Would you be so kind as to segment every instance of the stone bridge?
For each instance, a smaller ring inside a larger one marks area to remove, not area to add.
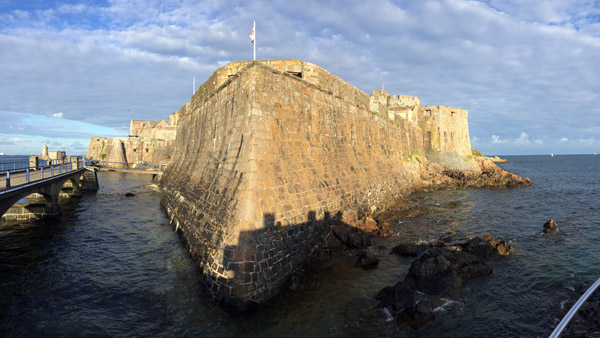
[[[4,215],[14,205],[20,200],[32,194],[41,194],[45,200],[45,206],[36,210],[24,210],[28,208],[26,206],[23,210],[16,212],[21,215],[10,215],[16,220],[29,219],[32,214],[34,218],[50,218],[58,216],[60,213],[59,196],[64,187],[70,186],[69,196],[75,196],[79,195],[82,189],[97,189],[98,185],[95,171],[84,167],[80,167],[76,169],[44,178],[43,174],[36,180],[29,181],[29,173],[27,173],[27,182],[23,173],[22,177],[13,173],[12,183],[0,189],[0,217]]]

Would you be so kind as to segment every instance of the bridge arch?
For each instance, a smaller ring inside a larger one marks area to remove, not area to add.
[[[41,194],[44,198],[46,206],[44,210],[45,217],[54,217],[60,215],[59,195],[66,182],[70,182],[74,188],[70,195],[80,192],[80,186],[82,170],[78,170],[71,173],[62,175],[57,177],[53,177],[46,180],[34,182],[5,191],[0,192],[0,216],[4,215],[10,208],[20,200],[32,194],[36,193]]]

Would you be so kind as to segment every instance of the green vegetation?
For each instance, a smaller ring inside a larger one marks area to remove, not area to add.
[[[105,147],[105,140],[103,140],[102,143],[100,154],[99,156],[101,160],[105,160],[106,156],[107,155],[103,152]]]
[[[203,99],[203,85],[200,85],[198,90],[198,94],[200,101]]]
[[[408,155],[406,156],[406,160],[407,162],[411,162],[415,161],[419,163],[421,163],[421,156],[422,156],[421,152],[417,150],[412,152]]]
[[[481,157],[483,156],[481,152],[474,149],[472,149],[472,156],[477,156]]]

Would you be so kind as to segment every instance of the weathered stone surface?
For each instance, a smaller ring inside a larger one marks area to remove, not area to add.
[[[419,107],[415,98],[395,97],[381,91],[374,101],[366,94],[316,65],[295,60],[267,60],[269,61],[231,63],[216,71],[178,114],[177,135],[168,167],[159,184],[162,195],[161,201],[175,229],[181,233],[192,255],[202,267],[206,289],[218,299],[236,298],[244,302],[262,302],[276,294],[305,261],[311,252],[327,242],[361,249],[370,244],[371,236],[389,234],[388,225],[372,216],[407,194],[420,182],[425,151],[448,151],[464,156],[471,154],[466,111],[442,106]],[[385,107],[386,114],[370,110],[373,104]],[[327,236],[333,228],[333,237]]]

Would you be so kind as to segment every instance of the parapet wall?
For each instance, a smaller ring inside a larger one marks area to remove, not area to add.
[[[394,120],[369,112],[369,96],[330,74],[317,69],[302,68],[303,78],[289,72],[290,68],[278,69],[261,62],[231,63],[229,68],[239,71],[231,76],[222,68],[210,77],[202,87],[202,95],[194,95],[186,115],[181,115],[172,159],[160,182],[163,205],[177,231],[181,232],[193,254],[203,269],[207,288],[219,299],[261,302],[276,294],[317,245],[324,242],[333,218],[347,210],[373,210],[384,207],[409,191],[418,174],[418,164],[405,161],[411,152],[424,149],[422,128],[399,117]],[[312,78],[311,72],[317,73],[318,81],[309,82]],[[332,89],[322,84],[330,80]]]

